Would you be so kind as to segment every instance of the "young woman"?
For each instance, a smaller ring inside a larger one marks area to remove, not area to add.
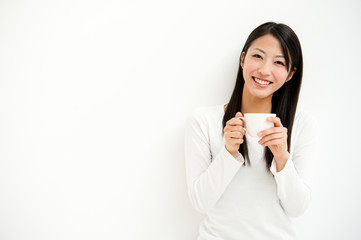
[[[295,231],[292,225],[292,217],[300,216],[308,208],[311,198],[312,170],[317,159],[316,152],[317,125],[314,119],[304,111],[296,110],[301,85],[303,66],[301,46],[295,32],[287,25],[268,22],[257,27],[249,36],[242,50],[235,88],[228,104],[211,107],[197,108],[187,121],[185,137],[185,150],[187,181],[191,203],[196,210],[207,215],[200,225],[198,240],[275,239],[296,239]],[[244,129],[243,121],[238,118],[244,113],[276,113],[276,117],[267,120],[274,123],[273,127],[258,133],[258,138],[249,136]]]

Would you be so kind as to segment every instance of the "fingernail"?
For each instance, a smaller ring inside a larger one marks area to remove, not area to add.
[[[257,134],[260,138],[262,136],[262,132],[260,132]]]

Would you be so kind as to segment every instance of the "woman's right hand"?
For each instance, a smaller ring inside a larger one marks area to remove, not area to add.
[[[237,117],[243,117],[243,115],[239,112],[238,111],[233,119],[228,120],[224,129],[224,135],[226,144],[225,146],[228,152],[234,156],[238,151],[240,144],[244,143],[243,137],[245,134],[245,130],[243,127],[243,120],[242,120]]]

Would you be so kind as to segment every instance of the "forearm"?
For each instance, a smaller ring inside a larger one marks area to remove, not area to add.
[[[277,172],[279,172],[283,170],[287,162],[290,157],[290,155],[288,151],[286,151],[283,155],[279,156],[275,156],[274,159],[276,163]]]
[[[284,209],[289,216],[294,217],[300,216],[306,210],[309,205],[311,201],[311,189],[308,183],[299,177],[297,172],[291,159],[288,159],[284,167],[281,171],[277,171],[276,162],[274,161],[271,168],[274,174],[277,185],[277,193],[279,197],[281,203]]]
[[[214,206],[217,202],[243,163],[234,158],[227,150],[223,147],[217,156],[213,160],[206,170],[199,175],[194,174],[191,168],[188,168],[187,173],[188,171],[188,187],[189,197],[192,204],[194,208],[200,212],[206,212]],[[242,160],[244,158],[241,156]]]

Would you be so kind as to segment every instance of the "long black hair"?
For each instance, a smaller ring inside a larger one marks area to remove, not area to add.
[[[287,141],[288,145],[288,150],[290,153],[292,129],[298,101],[302,79],[303,67],[303,62],[301,46],[298,38],[294,31],[288,26],[284,24],[279,24],[272,22],[268,22],[259,26],[251,32],[242,50],[241,55],[244,51],[244,57],[247,53],[248,49],[254,40],[265,35],[270,34],[274,36],[281,44],[283,53],[285,57],[286,65],[290,73],[296,68],[291,80],[285,82],[283,86],[274,93],[272,97],[272,108],[271,112],[276,114],[280,118],[282,125],[288,129],[288,137]],[[244,83],[243,71],[240,63],[235,87],[225,112],[223,119],[223,130],[226,125],[227,121],[234,117],[237,112],[241,112],[242,100],[242,96]],[[240,145],[239,151],[245,158],[245,163],[250,164],[248,153],[246,137],[244,135],[244,143]],[[265,156],[268,172],[272,163],[273,155],[269,148],[267,147],[265,152]],[[242,59],[240,56],[240,62],[241,64]]]

